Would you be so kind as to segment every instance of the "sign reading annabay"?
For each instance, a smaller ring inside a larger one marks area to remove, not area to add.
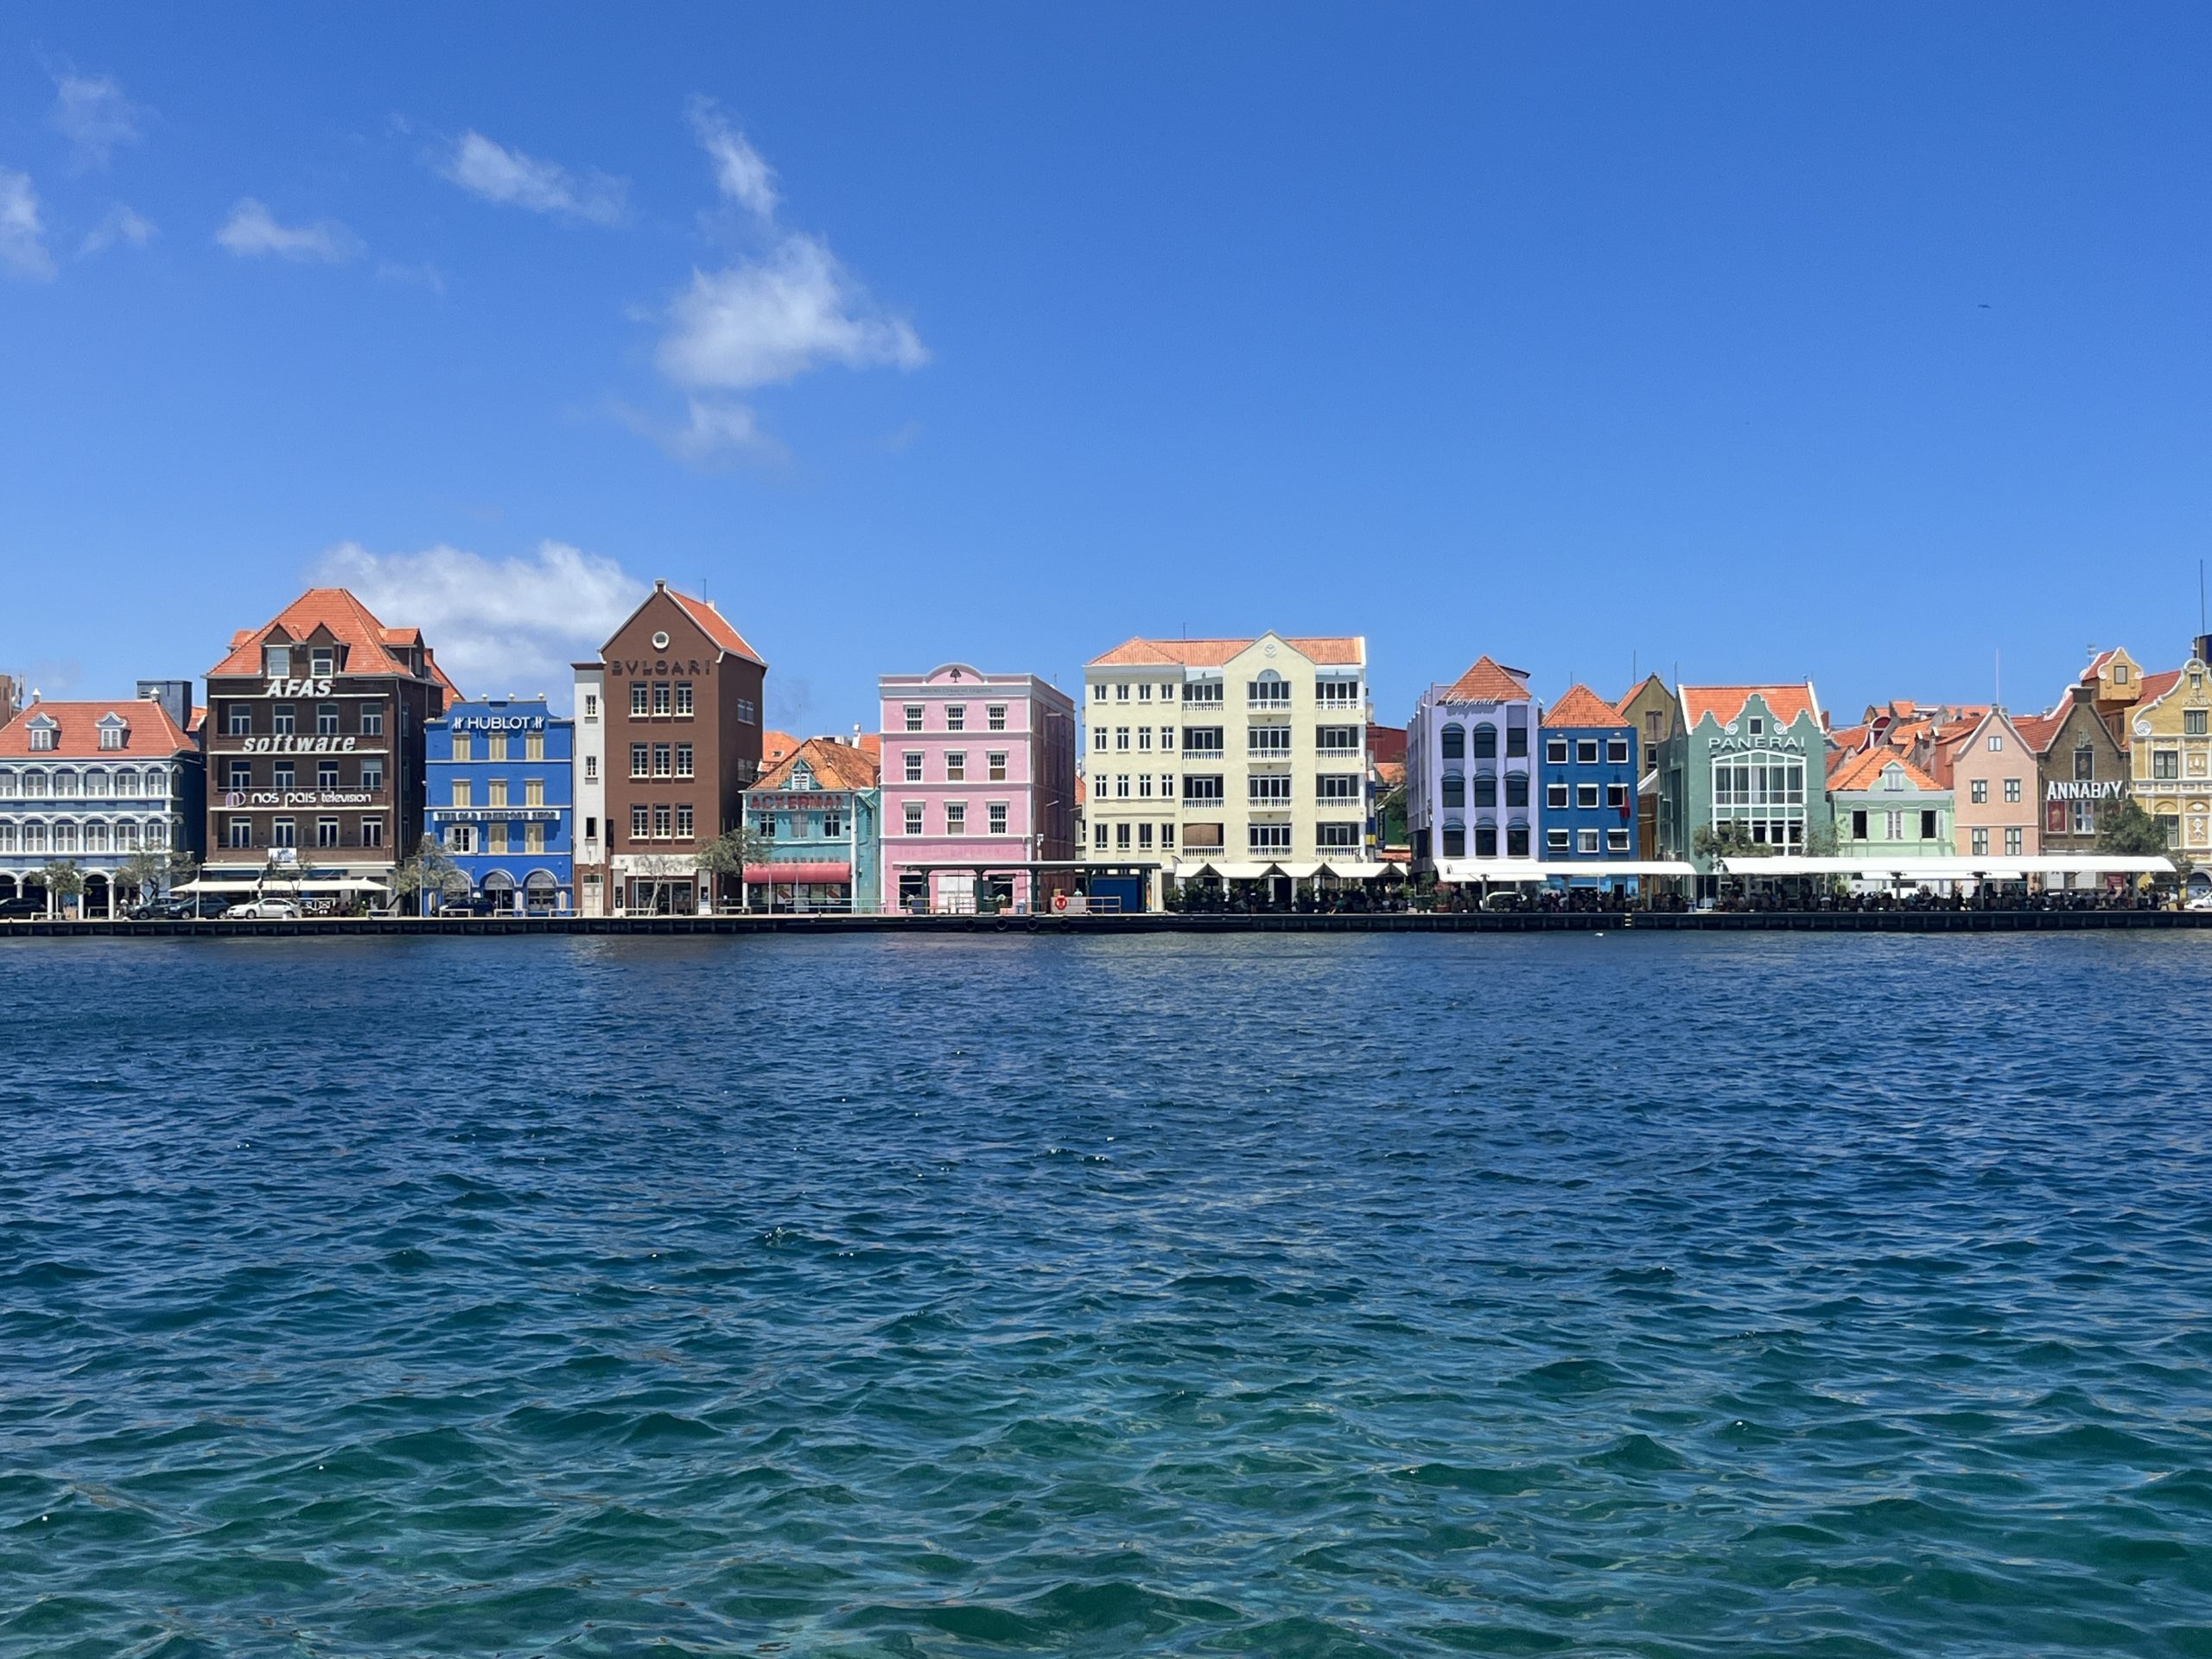
[[[2047,785],[2046,799],[2056,801],[2094,801],[2119,798],[2126,790],[2126,779],[2109,779],[2106,780],[2050,780]]]

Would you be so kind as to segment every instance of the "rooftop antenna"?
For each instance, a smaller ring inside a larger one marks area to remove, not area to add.
[[[2001,646],[1994,651],[1994,681],[1993,701],[1995,705],[2001,708],[2002,702],[2001,681]]]
[[[2201,558],[2199,563],[2200,607],[2200,633],[2212,632],[2212,626],[2208,626],[2206,597],[2206,561]]]

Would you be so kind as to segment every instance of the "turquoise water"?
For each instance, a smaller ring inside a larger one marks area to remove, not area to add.
[[[662,1654],[1893,1655],[2212,1654],[2211,938],[1608,937],[99,941],[0,944],[0,1653],[52,1655]]]

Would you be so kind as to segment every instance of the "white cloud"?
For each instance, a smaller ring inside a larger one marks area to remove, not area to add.
[[[117,203],[83,239],[79,249],[79,257],[99,253],[121,243],[142,248],[158,235],[157,227],[149,220],[124,204]]]
[[[537,159],[471,130],[458,140],[436,169],[451,182],[486,200],[518,206],[535,212],[576,218],[604,225],[620,224],[625,215],[626,184],[623,180],[594,171],[577,175],[553,162]]]
[[[289,228],[278,223],[264,203],[251,197],[241,199],[216,234],[215,241],[238,257],[275,256],[302,262],[346,263],[362,252],[361,240],[345,226],[332,219]]]
[[[55,264],[45,245],[38,195],[29,175],[0,168],[0,268],[22,278],[51,281],[56,274]]]
[[[78,168],[106,168],[116,148],[140,138],[139,111],[125,96],[112,76],[84,76],[65,69],[55,75],[56,97],[49,124],[69,141]]]
[[[714,162],[717,184],[722,194],[751,211],[764,221],[772,220],[778,203],[774,171],[740,131],[731,127],[713,99],[696,97],[690,106],[690,120],[696,139]]]
[[[658,348],[656,361],[665,376],[683,387],[741,390],[785,382],[825,362],[856,368],[884,364],[911,370],[926,362],[929,355],[909,323],[878,313],[867,293],[821,242],[807,235],[785,237],[766,257],[712,273],[695,271],[690,286],[668,307],[671,327]]]
[[[530,556],[494,559],[442,543],[416,553],[378,554],[348,542],[324,553],[311,574],[315,582],[348,587],[389,626],[419,627],[449,676],[470,696],[549,694],[557,707],[568,703],[574,661],[592,655],[641,601],[651,587],[608,558],[549,539]]]

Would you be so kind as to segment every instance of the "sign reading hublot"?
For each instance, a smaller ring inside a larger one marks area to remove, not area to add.
[[[541,715],[457,715],[451,718],[451,728],[455,730],[478,730],[490,732],[523,731],[543,731],[547,724],[546,717]]]
[[[2120,798],[2126,789],[2126,779],[2110,779],[2107,780],[2051,780],[2047,784],[2046,799],[2057,801],[2094,801]]]

